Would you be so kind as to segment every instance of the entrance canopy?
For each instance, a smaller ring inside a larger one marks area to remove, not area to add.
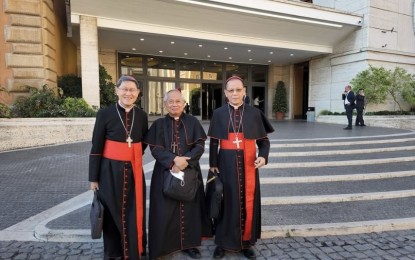
[[[362,16],[341,12],[307,3],[284,0],[213,0],[209,1],[185,0],[125,0],[121,1],[105,0],[71,0],[71,19],[73,30],[73,40],[79,47],[79,25],[81,16],[91,16],[97,18],[99,48],[104,49],[114,49],[120,52],[135,53],[202,60],[222,61],[239,63],[264,64],[292,64],[308,60],[312,57],[333,52],[333,46],[360,27],[362,23]]]

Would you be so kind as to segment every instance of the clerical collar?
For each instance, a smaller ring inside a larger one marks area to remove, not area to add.
[[[127,113],[131,111],[133,109],[134,105],[134,104],[129,108],[127,108],[122,105],[121,104],[119,100],[118,102],[117,102],[120,107],[124,109]]]
[[[182,115],[182,114],[179,116],[173,116],[169,114],[168,114],[170,118],[171,118],[177,121],[178,120],[179,120]]]
[[[242,104],[236,106],[229,103],[228,103],[230,107],[231,107],[235,110],[236,110],[243,106],[244,104],[244,102],[240,103]]]

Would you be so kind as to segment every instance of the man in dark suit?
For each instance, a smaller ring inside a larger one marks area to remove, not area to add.
[[[352,116],[353,110],[355,107],[355,96],[353,91],[351,91],[351,86],[349,85],[348,84],[345,88],[345,90],[342,95],[342,99],[344,102],[344,106],[346,111],[346,115],[348,120],[348,126],[343,129],[347,130],[351,130],[352,128]]]

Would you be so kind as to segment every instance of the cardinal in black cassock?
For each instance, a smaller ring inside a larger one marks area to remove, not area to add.
[[[152,154],[156,160],[151,181],[150,194],[149,223],[149,250],[150,260],[181,250],[193,258],[200,258],[200,253],[196,247],[200,246],[202,237],[211,237],[211,225],[206,213],[203,183],[199,162],[204,150],[206,135],[199,121],[194,117],[183,112],[185,104],[184,99],[180,91],[175,89],[166,93],[164,103],[169,113],[163,118],[157,119],[151,126],[145,138],[145,142],[149,145]],[[194,200],[190,202],[182,202],[163,195],[163,174],[169,174],[168,169],[177,172],[189,166],[196,169],[200,183],[198,191]],[[166,139],[165,132],[168,135]]]
[[[228,79],[225,91],[228,103],[213,112],[208,133],[210,140],[209,163],[212,171],[218,171],[224,187],[222,215],[215,222],[215,242],[217,246],[214,253],[214,258],[222,258],[225,254],[225,250],[234,251],[242,251],[247,258],[255,260],[255,253],[250,249],[260,237],[261,231],[260,187],[258,169],[267,163],[269,154],[270,144],[267,134],[275,131],[262,111],[243,102],[244,89],[242,79],[234,76]],[[258,155],[255,147],[258,146]]]
[[[146,147],[142,141],[148,129],[148,121],[146,113],[133,105],[140,91],[138,84],[134,78],[127,76],[122,76],[117,83],[116,92],[119,98],[117,103],[98,112],[92,138],[92,146],[89,163],[89,179],[92,191],[99,189],[99,197],[104,207],[103,241],[104,245],[104,259],[140,259],[146,250],[146,227],[145,215],[146,187],[142,169],[142,154]]]

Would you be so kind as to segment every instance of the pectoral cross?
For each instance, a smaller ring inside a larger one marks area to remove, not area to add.
[[[231,142],[235,144],[236,144],[237,148],[239,149],[240,148],[240,144],[242,141],[241,139],[240,141],[237,135],[235,138],[235,141]]]
[[[127,144],[128,142],[128,147],[131,148],[131,144],[133,140],[129,135],[128,138],[126,140]]]
[[[173,153],[177,152],[176,151],[176,147],[178,150],[178,144],[175,142],[174,141],[171,145]]]

